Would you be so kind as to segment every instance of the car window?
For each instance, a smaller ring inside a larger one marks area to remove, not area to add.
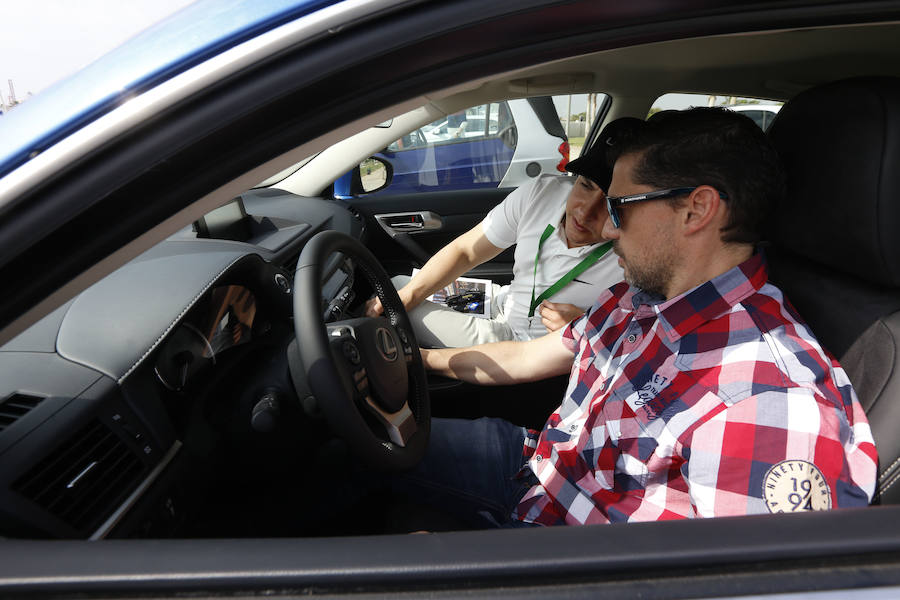
[[[761,129],[765,129],[765,115],[766,113],[760,110],[748,110],[743,112],[744,115],[752,119]]]
[[[435,121],[399,139],[388,146],[387,150],[393,152],[417,149],[433,145],[443,145],[481,141],[497,136],[505,129],[516,127],[507,102],[502,102],[476,106]]]
[[[405,135],[391,143],[375,157],[390,165],[392,174],[389,184],[379,194],[405,194],[422,192],[504,187],[516,187],[539,175],[564,173],[569,157],[568,139],[555,105],[549,96],[481,104],[444,116]]]
[[[783,103],[775,100],[768,99],[718,95],[712,94],[692,94],[670,93],[659,97],[653,104],[649,112],[648,117],[662,110],[679,110],[699,106],[715,106],[724,107],[743,114],[754,121],[764,131],[770,127]]]

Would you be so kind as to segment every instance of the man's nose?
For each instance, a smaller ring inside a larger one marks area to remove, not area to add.
[[[620,230],[614,226],[612,221],[607,212],[602,230],[602,234],[603,238],[610,240],[619,239]]]

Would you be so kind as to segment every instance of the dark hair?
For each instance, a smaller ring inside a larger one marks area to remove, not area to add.
[[[760,128],[747,116],[722,108],[695,108],[682,111],[663,111],[652,116],[638,135],[634,136],[622,150],[623,154],[641,153],[641,157],[633,170],[634,183],[653,186],[659,189],[708,185],[727,195],[728,220],[722,230],[722,241],[737,243],[755,243],[759,241],[761,227],[771,209],[782,197],[785,189],[784,176],[777,154]],[[679,198],[672,201],[678,205]]]

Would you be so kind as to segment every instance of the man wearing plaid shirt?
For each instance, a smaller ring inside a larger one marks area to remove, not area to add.
[[[436,420],[427,459],[408,477],[445,497],[444,508],[467,511],[473,522],[496,526],[583,524],[814,510],[869,504],[875,488],[877,457],[869,426],[845,372],[826,351],[776,287],[768,283],[764,255],[754,252],[761,221],[784,187],[776,155],[759,129],[744,116],[715,108],[670,113],[652,121],[628,142],[614,168],[603,235],[613,241],[627,280],[606,291],[585,315],[562,330],[528,342],[504,342],[470,348],[422,351],[428,369],[486,385],[530,381],[570,371],[569,385],[562,403],[538,433],[496,419],[471,421]]]

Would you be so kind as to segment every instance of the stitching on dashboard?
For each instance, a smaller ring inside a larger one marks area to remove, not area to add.
[[[145,353],[116,381],[120,386],[146,359],[158,346],[162,341],[184,316],[219,278],[229,269],[239,261],[245,257],[245,254],[236,258],[216,274],[195,296],[164,331],[151,345]]]

